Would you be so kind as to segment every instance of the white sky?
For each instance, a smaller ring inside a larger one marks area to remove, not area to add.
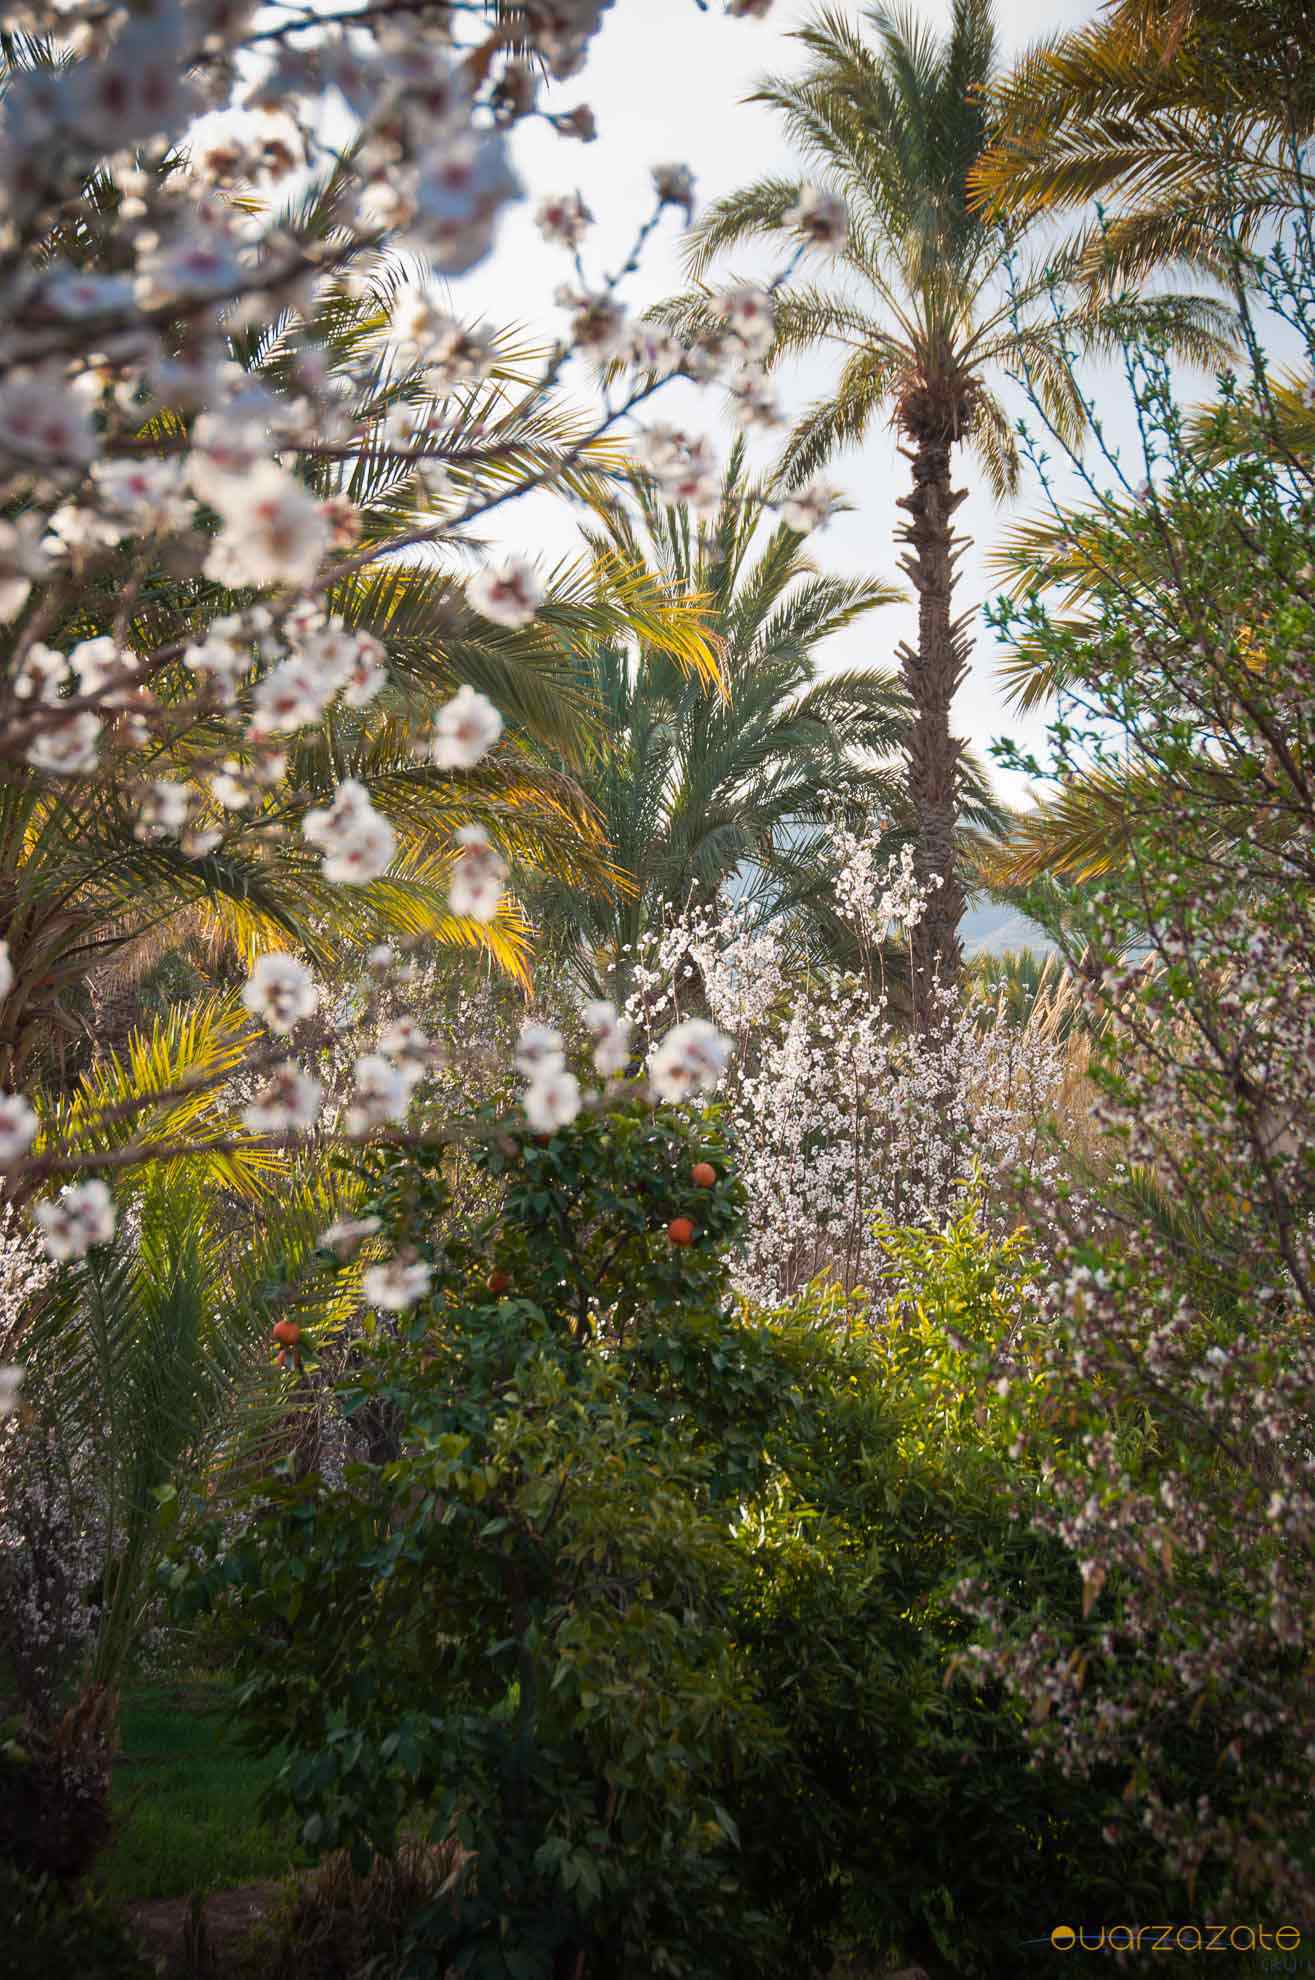
[[[567,254],[542,242],[532,221],[533,205],[546,193],[580,188],[597,221],[584,246],[587,273],[617,266],[628,248],[638,221],[651,209],[650,168],[658,162],[685,161],[694,169],[700,205],[767,171],[792,169],[791,155],[772,112],[744,101],[764,71],[798,72],[805,54],[789,33],[816,10],[809,0],[778,0],[766,21],[728,19],[716,0],[705,14],[690,0],[616,0],[582,75],[554,89],[547,102],[554,110],[592,103],[601,133],[589,147],[560,138],[541,123],[519,128],[514,139],[517,165],[532,196],[505,219],[494,256],[453,288],[453,305],[463,314],[524,323],[553,335],[562,323],[552,293],[571,273]],[[856,507],[813,539],[813,553],[824,567],[900,580],[893,537],[909,470],[882,428],[855,454],[840,457],[829,472]],[[988,628],[982,626],[970,675],[956,704],[957,730],[980,750],[1001,733],[1040,739],[1043,722],[1027,727],[1005,709],[993,677],[998,652]],[[561,499],[534,497],[509,509],[498,535],[507,548],[554,557],[577,547],[570,511]],[[983,556],[1001,530],[1002,514],[978,488],[971,458],[961,455],[957,479],[972,490],[957,519],[974,542],[961,567],[960,593],[965,610],[991,594]],[[1077,25],[1097,11],[1087,0],[996,0],[1006,56],[1042,35]],[[893,665],[897,643],[914,627],[913,607],[901,604],[830,641],[822,656],[825,663]],[[636,312],[685,286],[679,259],[679,218],[672,213],[622,293]],[[716,390],[699,393],[681,382],[657,399],[652,412],[707,431],[724,453],[733,437]],[[824,351],[781,373],[782,394],[788,413],[825,392],[838,371],[839,354]],[[914,0],[914,10],[939,31],[949,19],[950,0]],[[1131,437],[1131,425],[1115,392],[1107,418],[1114,435]],[[746,254],[738,264],[745,274],[773,271],[779,261]],[[1020,515],[1037,511],[1042,500],[1032,483],[1015,506]],[[1017,779],[1000,779],[1002,792],[1017,802],[1025,789]],[[779,441],[755,445],[754,458],[765,466]]]

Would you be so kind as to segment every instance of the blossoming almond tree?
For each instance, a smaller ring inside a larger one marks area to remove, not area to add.
[[[10,632],[0,750],[19,801],[53,853],[73,813],[93,815],[105,842],[86,875],[102,892],[59,962],[75,978],[145,875],[172,883],[153,915],[189,898],[242,931],[249,955],[281,937],[315,950],[316,912],[267,888],[270,849],[300,844],[311,909],[323,912],[327,890],[349,889],[354,914],[372,905],[417,934],[441,932],[425,893],[446,876],[452,917],[477,929],[500,915],[530,766],[509,767],[502,830],[485,768],[505,715],[470,677],[420,748],[425,771],[403,768],[412,718],[397,697],[428,608],[431,631],[481,625],[482,679],[527,695],[514,644],[554,627],[554,583],[522,558],[476,573],[465,588],[397,567],[398,552],[456,541],[474,520],[532,487],[596,488],[600,440],[679,371],[708,376],[736,358],[744,325],[770,315],[770,299],[737,298],[717,339],[690,350],[626,331],[617,275],[566,301],[568,328],[528,376],[509,367],[489,330],[453,316],[431,285],[396,284],[380,254],[417,256],[442,280],[465,276],[491,251],[501,210],[523,193],[510,160],[510,129],[539,108],[540,78],[573,74],[606,7],[591,0],[533,0],[510,22],[440,0],[399,16],[341,24],[175,5],[158,20],[25,8],[0,116],[5,258],[0,296],[0,467],[10,511],[0,535],[0,576]],[[419,793],[483,774],[494,814],[475,823],[458,798],[447,847],[436,855],[417,841]],[[15,1191],[82,1160],[37,1138],[17,1091],[6,1098],[6,1160]],[[574,427],[553,411],[552,393],[568,364],[623,361],[627,387]],[[271,1083],[247,1111],[269,1128],[306,1125],[314,1084],[292,1061],[268,1056]],[[47,971],[31,915],[10,923],[8,1023],[18,1026]],[[47,1213],[62,1242],[92,1244],[110,1216],[95,1177]],[[661,166],[635,254],[665,211],[688,212],[693,187],[684,168]],[[691,665],[708,664],[698,636],[669,612],[646,620]],[[591,112],[542,112],[566,138],[589,137]],[[272,989],[255,1008],[276,1028],[286,1007]],[[594,571],[582,610],[608,625]],[[28,828],[11,855],[15,873],[30,877]],[[562,818],[561,788],[539,813],[544,830]],[[10,1050],[11,1080],[26,1058],[21,1027]],[[644,598],[631,586],[625,610],[645,620]],[[297,195],[288,211],[273,204],[280,184]],[[328,140],[347,117],[349,149]]]

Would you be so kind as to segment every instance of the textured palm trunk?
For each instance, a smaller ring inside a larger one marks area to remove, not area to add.
[[[917,649],[904,644],[899,653],[904,682],[915,712],[909,743],[909,791],[917,827],[917,866],[928,897],[925,916],[912,935],[914,1007],[918,1021],[925,1030],[934,1020],[938,987],[956,984],[963,960],[958,930],[966,902],[954,859],[962,745],[950,732],[951,702],[966,673],[971,646],[968,614],[953,617],[953,592],[958,562],[967,540],[953,532],[952,517],[967,493],[951,488],[951,440],[922,434],[905,453],[912,464],[913,490],[898,501],[910,518],[898,538],[910,547],[901,561],[919,600]]]

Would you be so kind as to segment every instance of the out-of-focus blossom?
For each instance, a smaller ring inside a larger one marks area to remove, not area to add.
[[[258,958],[242,993],[242,1004],[255,1016],[263,1020],[270,1030],[279,1033],[289,1033],[299,1021],[313,1014],[318,1005],[318,991],[310,971],[300,960],[284,952],[269,952]]]
[[[39,1229],[45,1250],[56,1262],[67,1262],[83,1258],[89,1250],[112,1239],[116,1228],[115,1210],[107,1185],[98,1178],[82,1184],[66,1186],[57,1199],[46,1199],[33,1205],[32,1216]]]

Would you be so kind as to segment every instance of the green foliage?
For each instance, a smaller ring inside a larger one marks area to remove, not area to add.
[[[47,1878],[29,1879],[0,1858],[0,1915],[4,1920],[4,1970],[9,1980],[54,1980],[54,1976],[77,1975],[79,1980],[151,1980],[154,1969],[135,1947],[113,1904],[100,1894],[85,1890],[72,1895]]]
[[[261,1480],[238,1535],[210,1534],[203,1559],[178,1555],[168,1574],[184,1613],[207,1609],[231,1630],[248,1735],[265,1754],[287,1744],[272,1803],[294,1809],[314,1853],[347,1846],[360,1873],[417,1823],[467,1852],[450,1890],[415,1915],[407,1974],[550,1980],[583,1956],[590,1975],[785,1976],[825,1969],[836,1937],[954,1962],[966,1974],[1021,1970],[1020,1941],[1039,1928],[1035,1891],[1098,1902],[1089,1801],[1032,1772],[1019,1715],[991,1692],[946,1684],[965,1632],[949,1593],[967,1561],[987,1555],[1031,1586],[1059,1567],[1055,1598],[1076,1605],[1079,1589],[1064,1556],[1011,1518],[997,1434],[949,1396],[1002,1342],[1033,1271],[1018,1240],[996,1249],[969,1218],[940,1241],[889,1234],[900,1286],[886,1328],[866,1329],[824,1288],[779,1315],[730,1309],[722,1255],[739,1223],[741,1196],[715,1125],[621,1103],[543,1141],[501,1128],[478,1157],[505,1186],[500,1218],[434,1239],[447,1202],[438,1149],[378,1158],[363,1205],[433,1268],[431,1296],[396,1321],[376,1324],[367,1356],[339,1392],[345,1411],[385,1407],[398,1427],[400,1456],[383,1466],[350,1465],[340,1488],[286,1474]],[[672,1244],[665,1227],[678,1214],[695,1223],[692,1245]],[[691,1179],[698,1159],[718,1172],[710,1190]]]

